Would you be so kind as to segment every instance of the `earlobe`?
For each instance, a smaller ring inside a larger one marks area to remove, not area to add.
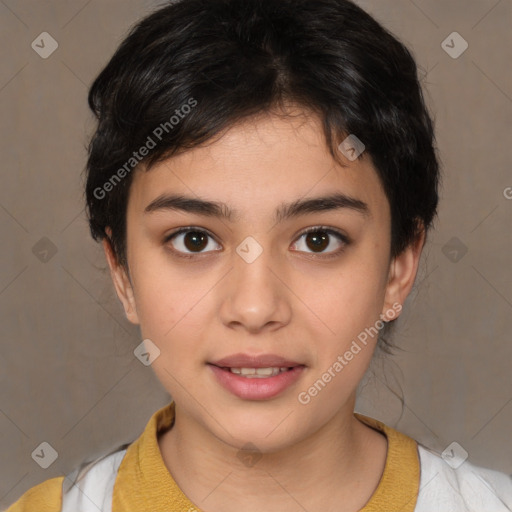
[[[117,295],[123,306],[127,319],[132,323],[138,325],[139,321],[136,309],[136,305],[132,285],[125,269],[122,265],[119,264],[112,248],[109,237],[102,239],[102,243],[105,254],[110,270],[111,276]],[[110,228],[107,228],[106,232],[110,236]]]
[[[411,244],[392,260],[389,270],[389,274],[382,314],[386,321],[387,313],[392,312],[392,316],[396,319],[396,311],[397,305],[403,305],[413,286],[417,273],[420,258],[425,241],[425,230],[422,228],[417,238]]]

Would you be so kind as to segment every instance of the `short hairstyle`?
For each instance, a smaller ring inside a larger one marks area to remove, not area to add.
[[[433,124],[425,105],[414,58],[404,45],[365,11],[349,0],[178,0],[169,2],[136,24],[91,86],[87,100],[99,123],[88,147],[86,187],[87,213],[92,236],[97,241],[106,237],[106,226],[112,229],[110,241],[119,263],[126,265],[126,209],[133,168],[139,165],[149,171],[155,163],[206,142],[225,129],[246,118],[292,103],[318,115],[321,120],[326,144],[335,160],[339,157],[338,145],[350,134],[361,140],[375,167],[390,205],[391,217],[391,257],[400,254],[423,230],[428,231],[436,214],[438,199],[439,165],[436,154]]]

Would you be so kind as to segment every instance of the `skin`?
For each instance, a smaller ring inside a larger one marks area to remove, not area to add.
[[[305,391],[342,355],[361,332],[404,302],[413,285],[424,240],[423,234],[393,261],[390,257],[391,221],[389,203],[368,154],[352,162],[342,156],[345,168],[333,159],[326,147],[318,117],[300,110],[290,118],[263,113],[230,128],[212,142],[162,162],[147,172],[135,170],[127,208],[127,255],[129,274],[118,263],[107,240],[103,244],[116,290],[129,320],[139,325],[143,339],[149,338],[162,351],[151,367],[176,404],[176,424],[158,439],[163,460],[178,485],[197,507],[207,512],[254,511],[335,511],[358,511],[372,497],[384,470],[387,448],[386,437],[353,417],[357,387],[371,361],[378,337],[370,338],[367,345],[305,406],[298,401],[298,393]],[[307,365],[298,382],[278,396],[267,400],[244,400],[223,389],[206,363],[239,352],[254,354],[274,353]],[[311,213],[275,224],[273,211],[283,202],[326,195],[339,191],[368,204],[368,215],[349,208]],[[240,214],[233,221],[173,210],[144,213],[146,206],[163,193],[179,193],[202,199],[222,201]],[[166,243],[164,237],[180,227],[204,228],[212,233],[200,256],[184,245],[184,234]],[[343,232],[351,241],[347,246],[331,234],[324,248],[318,249],[301,234],[305,228],[323,225]],[[235,250],[248,235],[257,240],[264,252],[250,265]],[[248,441],[255,445],[262,456],[254,466],[245,466],[236,454]],[[172,249],[194,255],[192,260],[173,255]],[[321,254],[333,254],[342,249],[335,258],[322,259]]]

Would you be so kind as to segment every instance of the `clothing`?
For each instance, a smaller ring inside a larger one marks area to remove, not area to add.
[[[459,468],[453,469],[438,455],[419,444],[415,440],[375,419],[354,412],[357,419],[387,436],[388,448],[384,471],[377,488],[361,512],[510,512],[512,508],[512,479],[506,474],[473,465],[466,460]],[[80,486],[85,482],[91,484],[85,498],[75,485],[70,491],[82,496],[93,512],[183,512],[197,512],[201,511],[183,493],[171,476],[162,459],[158,443],[158,433],[171,428],[174,421],[174,401],[153,414],[142,434],[136,441],[92,464]],[[61,512],[64,484],[65,496],[68,500],[70,483],[74,475],[50,479],[28,490],[7,512]],[[74,505],[73,512],[89,512]],[[109,480],[114,491],[109,495]],[[91,498],[97,502],[90,506]]]

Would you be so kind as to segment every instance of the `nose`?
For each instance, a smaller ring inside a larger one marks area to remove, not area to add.
[[[290,320],[291,315],[290,298],[290,291],[287,287],[285,274],[269,251],[258,245],[250,243],[246,245],[242,244],[233,255],[233,270],[227,275],[223,288],[223,296],[220,311],[221,319],[225,325],[234,329],[245,330],[253,334],[265,330],[276,330],[287,324]]]

